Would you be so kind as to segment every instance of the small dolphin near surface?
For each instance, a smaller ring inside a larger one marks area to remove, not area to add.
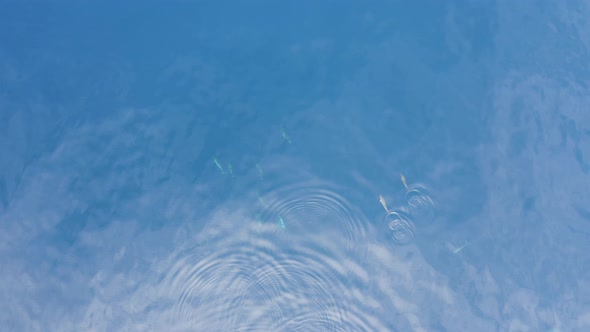
[[[258,171],[259,175],[261,181],[263,181],[264,177],[263,176],[263,171],[261,167],[260,163],[256,163],[256,165],[255,165]]]
[[[400,179],[402,183],[406,189],[407,190],[409,190],[409,187],[407,183],[406,177],[401,173],[400,174]]]
[[[214,163],[219,170],[220,170],[221,174],[225,174],[224,170],[221,164],[217,159],[215,156],[213,159]]]
[[[451,253],[456,254],[458,253],[470,243],[466,242],[462,245],[463,246],[457,247],[455,246],[449,242],[446,242],[445,245],[450,252],[451,250]]]
[[[281,127],[281,134],[284,139],[290,144],[292,144],[292,142],[290,138],[286,132],[285,131],[283,127]]]
[[[280,216],[279,215],[279,219],[278,219],[280,227],[284,230],[286,227],[285,223],[282,217]]]
[[[383,196],[381,195],[379,195],[379,200],[381,204],[387,213],[389,213],[389,208],[388,210],[387,204]]]
[[[257,190],[256,195],[257,197],[259,202],[266,208],[270,207],[269,206],[263,198],[261,197],[259,192]]]

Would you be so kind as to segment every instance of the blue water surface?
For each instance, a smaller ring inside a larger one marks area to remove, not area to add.
[[[590,331],[590,62],[590,6],[582,1],[374,1],[370,2],[298,1],[171,1],[114,2],[5,0],[0,18],[0,331]]]

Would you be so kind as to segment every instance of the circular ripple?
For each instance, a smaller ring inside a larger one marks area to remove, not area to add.
[[[372,324],[379,321],[378,317],[371,317],[373,309],[366,305],[367,299],[357,296],[363,294],[357,286],[366,283],[365,271],[353,271],[347,265],[353,261],[340,255],[340,243],[333,243],[329,246],[317,247],[318,240],[310,235],[307,240],[298,245],[284,249],[282,258],[278,260],[278,266],[265,266],[256,270],[254,278],[258,281],[252,288],[249,305],[240,309],[239,329],[245,331],[259,330],[286,331],[308,331],[383,330]],[[252,310],[258,308],[265,313],[256,317],[252,316]],[[267,298],[263,305],[256,300],[260,298]],[[267,289],[271,289],[272,296],[267,296]],[[270,312],[275,312],[274,317],[270,317]]]
[[[409,215],[402,211],[390,211],[385,217],[385,222],[388,228],[391,233],[391,238],[395,244],[400,245],[404,245],[412,242],[414,238],[415,228],[414,224],[411,219]]]
[[[435,211],[435,206],[430,194],[424,187],[418,186],[414,186],[409,188],[405,195],[405,201],[407,205],[408,211],[414,218],[417,222],[429,222],[434,219]]]
[[[329,331],[362,330],[370,331],[385,330],[379,314],[375,313],[374,300],[365,292],[369,273],[362,268],[364,255],[342,251],[347,239],[343,237],[331,237],[332,233],[313,232],[306,234],[289,234],[290,241],[277,241],[275,225],[257,225],[254,220],[233,213],[215,217],[201,233],[188,240],[191,244],[177,250],[166,265],[161,265],[162,278],[157,288],[158,292],[172,300],[174,315],[168,319],[181,329],[209,331]],[[193,244],[204,238],[209,239],[207,248],[197,247]],[[240,222],[224,222],[224,220],[239,220]],[[162,306],[171,302],[162,301]]]
[[[242,307],[252,309],[252,295],[256,296],[256,301],[264,303],[272,303],[271,299],[281,294],[283,283],[279,278],[267,283],[262,291],[256,291],[255,285],[261,283],[256,271],[261,268],[276,271],[282,271],[277,259],[281,254],[275,243],[269,239],[273,231],[268,228],[254,231],[255,225],[253,221],[244,220],[247,224],[239,229],[223,223],[221,229],[209,230],[209,234],[201,237],[214,236],[215,250],[210,250],[205,256],[184,249],[177,252],[180,256],[175,258],[174,265],[167,271],[165,280],[166,288],[170,294],[176,294],[174,319],[186,323],[197,330],[234,330],[240,323]],[[265,306],[269,316],[276,318],[281,315],[271,306]]]
[[[295,231],[308,232],[320,231],[327,228],[340,232],[345,239],[345,249],[352,250],[366,243],[365,217],[360,211],[352,208],[350,203],[336,192],[329,184],[314,181],[299,183],[292,185],[286,185],[264,193],[260,193],[258,199],[261,219],[273,222],[279,228],[287,233]]]

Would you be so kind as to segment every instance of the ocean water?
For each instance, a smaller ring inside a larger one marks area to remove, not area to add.
[[[582,1],[475,1],[269,2],[178,1],[174,2],[4,1],[0,15],[0,331],[590,331],[590,90],[589,83],[590,5]]]

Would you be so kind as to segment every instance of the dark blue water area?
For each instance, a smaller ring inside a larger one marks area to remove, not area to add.
[[[323,2],[178,2],[5,1],[0,18],[0,331],[581,331],[590,330],[590,204],[590,91],[588,85],[589,7],[582,2],[455,1]]]

